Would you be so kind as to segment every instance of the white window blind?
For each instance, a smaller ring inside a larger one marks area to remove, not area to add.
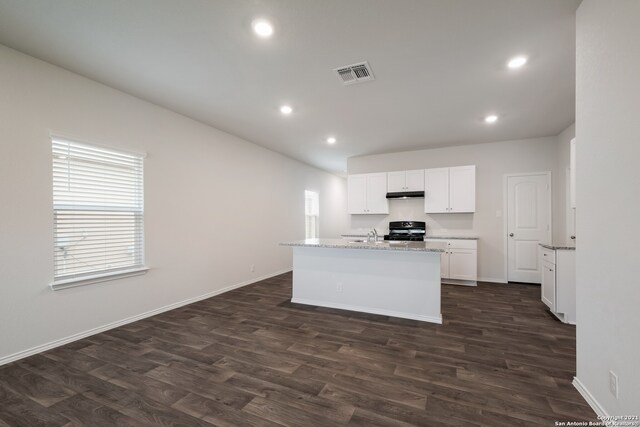
[[[144,269],[143,216],[143,156],[131,154],[52,137],[53,171],[54,244],[54,285],[106,277]]]
[[[305,190],[305,238],[308,239],[319,238],[319,194],[313,191]]]

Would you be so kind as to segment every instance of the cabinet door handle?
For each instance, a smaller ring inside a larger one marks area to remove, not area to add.
[[[577,236],[574,235],[570,236],[571,241],[572,240],[575,240],[577,238],[575,237]]]
[[[510,233],[509,236],[510,237],[514,237],[514,233]]]

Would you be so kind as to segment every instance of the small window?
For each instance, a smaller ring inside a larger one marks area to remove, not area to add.
[[[142,156],[52,137],[53,173],[54,253],[54,281],[51,287],[55,289],[106,280],[144,272],[143,216],[143,160]]]
[[[305,190],[305,239],[312,239],[319,238],[319,194],[313,191]]]

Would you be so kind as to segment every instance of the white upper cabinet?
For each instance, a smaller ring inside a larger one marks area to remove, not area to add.
[[[388,199],[386,198],[387,190],[387,173],[378,173],[374,174],[368,174],[367,183],[367,214],[388,214],[389,210]]]
[[[405,191],[406,181],[406,171],[397,171],[395,172],[388,172],[387,174],[388,192],[401,192]]]
[[[367,191],[367,175],[348,175],[348,212],[351,214],[358,213],[366,213],[367,205],[366,201]]]
[[[456,213],[475,212],[475,165],[457,167],[429,169],[425,170],[425,213]]]
[[[370,174],[348,175],[348,214],[389,214],[388,200],[386,199],[387,187],[387,173],[374,173]]]
[[[425,213],[449,213],[449,168],[438,168],[436,169],[429,169],[425,170]]]
[[[414,170],[390,172],[387,173],[388,192],[424,191],[424,170]]]
[[[424,169],[418,170],[412,170],[406,171],[406,181],[407,191],[424,191]]]

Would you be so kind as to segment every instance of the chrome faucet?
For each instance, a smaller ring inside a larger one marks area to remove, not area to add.
[[[373,227],[372,231],[368,232],[367,237],[367,241],[370,242],[371,240],[372,237],[375,244],[378,240],[378,234],[376,229],[374,228]]]

